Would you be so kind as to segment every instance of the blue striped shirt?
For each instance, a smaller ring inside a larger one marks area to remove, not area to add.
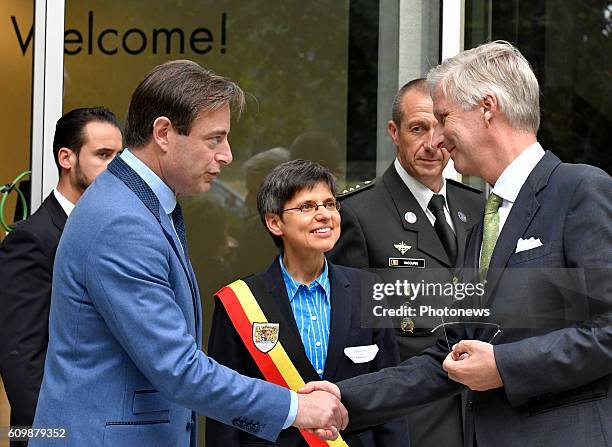
[[[321,378],[323,375],[328,347],[330,327],[330,287],[327,261],[325,260],[323,272],[313,281],[308,285],[304,285],[293,279],[284,266],[281,255],[279,259],[282,275],[295,319],[307,356]]]

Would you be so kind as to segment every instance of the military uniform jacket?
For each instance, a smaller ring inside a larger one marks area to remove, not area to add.
[[[429,220],[412,194],[401,178],[392,164],[380,178],[339,196],[342,205],[341,214],[341,237],[329,256],[332,261],[338,264],[364,268],[389,268],[389,258],[418,259],[424,268],[447,268],[452,267],[442,244]],[[461,183],[447,179],[447,195],[448,205],[455,229],[458,243],[457,261],[462,260],[465,252],[466,232],[480,220],[484,203],[484,196],[482,192]],[[402,242],[411,247],[403,254],[394,246]],[[413,212],[412,218],[405,215]]]

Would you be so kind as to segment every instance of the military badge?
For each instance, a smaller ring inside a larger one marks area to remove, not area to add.
[[[414,332],[414,323],[412,319],[408,317],[405,317],[401,319],[400,328],[403,333],[407,333],[412,335]]]
[[[408,245],[403,241],[402,241],[398,244],[394,244],[394,246],[403,256],[410,248],[411,250],[412,246]]]
[[[265,354],[271,351],[278,342],[279,330],[279,323],[253,323],[252,328],[252,339],[256,348]]]
[[[412,224],[416,223],[417,219],[417,217],[415,213],[410,211],[408,212],[406,212],[404,216],[405,220],[409,223]]]

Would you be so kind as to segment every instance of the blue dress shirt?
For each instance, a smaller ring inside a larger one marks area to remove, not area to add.
[[[177,203],[176,197],[173,191],[152,170],[126,148],[122,152],[120,156],[145,182],[150,187],[157,198],[158,199],[163,210],[169,217],[175,231],[173,219],[172,219],[171,215],[175,208]],[[184,248],[180,243],[182,251]],[[177,234],[178,241],[180,241],[180,239]]]
[[[308,358],[321,378],[323,375],[328,347],[330,327],[330,287],[327,261],[325,260],[324,269],[318,277],[308,285],[302,284],[292,278],[285,268],[281,255],[279,261],[282,275],[295,319]]]

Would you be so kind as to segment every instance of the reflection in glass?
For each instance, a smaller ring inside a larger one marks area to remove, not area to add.
[[[552,151],[564,161],[568,162],[593,164],[612,174],[612,152],[606,149],[612,135],[612,123],[610,119],[612,111],[612,67],[610,57],[612,53],[612,3],[608,0],[550,0],[537,2],[516,0],[497,2],[489,0],[466,1],[465,34],[466,49],[488,40],[503,39],[516,44],[532,65],[540,83],[542,120],[538,138],[544,147]]]

